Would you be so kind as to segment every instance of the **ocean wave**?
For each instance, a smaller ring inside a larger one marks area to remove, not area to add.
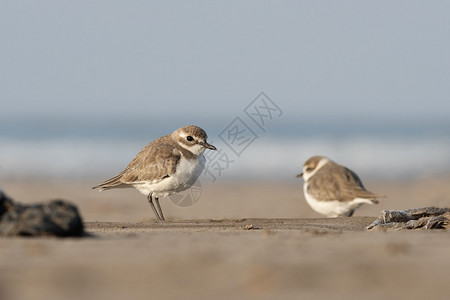
[[[224,160],[219,160],[210,153],[206,153],[209,160],[209,170],[216,178],[261,179],[285,180],[293,177],[299,172],[304,161],[314,155],[324,155],[354,170],[363,177],[401,178],[431,175],[450,171],[450,139],[446,137],[413,138],[409,137],[366,137],[358,136],[333,139],[322,137],[312,137],[295,139],[288,137],[261,136],[248,146],[238,155],[229,147],[219,139],[215,144],[228,159],[228,163]],[[33,140],[27,139],[1,138],[0,143],[0,177],[10,179],[36,177],[64,178],[109,177],[121,171],[146,143],[135,140],[80,138],[62,138]]]

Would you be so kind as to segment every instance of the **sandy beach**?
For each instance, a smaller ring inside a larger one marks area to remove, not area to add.
[[[367,205],[356,211],[355,217],[330,219],[323,218],[308,207],[301,193],[301,182],[272,183],[232,182],[204,184],[201,197],[192,207],[178,207],[169,201],[161,202],[168,222],[157,223],[145,198],[134,190],[119,190],[100,193],[89,189],[96,181],[63,182],[31,181],[26,183],[2,182],[2,189],[17,201],[28,203],[61,197],[78,205],[90,237],[78,239],[34,238],[0,238],[0,299],[272,299],[276,298],[291,299],[302,297],[309,299],[368,299],[421,298],[446,299],[450,291],[448,276],[450,272],[450,232],[442,230],[426,231],[366,232],[365,228],[385,209],[403,209],[427,206],[450,206],[449,177],[439,178],[425,178],[400,182],[367,182],[367,188],[388,196],[375,206]]]

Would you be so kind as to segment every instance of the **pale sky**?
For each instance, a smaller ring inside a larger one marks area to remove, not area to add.
[[[0,117],[97,116],[104,118],[121,116],[154,117],[189,116],[195,118],[235,115],[261,91],[266,92],[292,119],[333,117],[342,118],[423,118],[427,119],[444,118],[450,115],[450,1],[130,1],[33,1],[1,0],[0,5]]]

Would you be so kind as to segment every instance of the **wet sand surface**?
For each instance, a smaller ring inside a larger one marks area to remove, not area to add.
[[[89,222],[85,223],[86,227],[89,231],[114,232],[118,230],[128,230],[132,232],[147,231],[175,231],[179,230],[200,231],[225,231],[248,230],[296,230],[316,232],[325,232],[364,231],[366,227],[377,218],[371,217],[355,217],[353,218],[319,218],[297,219],[271,219],[253,218],[232,220],[228,219],[190,220],[171,222],[157,222],[147,223],[141,222],[137,223],[115,222]]]
[[[0,299],[239,299],[395,299],[446,299],[450,293],[450,230],[422,231],[367,232],[364,228],[376,218],[381,210],[426,206],[431,204],[448,206],[448,188],[446,183],[434,180],[432,192],[425,193],[423,182],[403,184],[403,193],[389,184],[374,186],[379,190],[406,196],[382,200],[381,205],[364,207],[357,211],[355,217],[330,219],[320,217],[306,206],[297,185],[278,185],[278,193],[274,184],[257,187],[251,184],[231,187],[227,185],[204,188],[202,199],[192,207],[180,208],[165,202],[162,206],[169,221],[165,223],[155,222],[150,208],[141,195],[128,191],[98,193],[90,191],[87,184],[69,185],[33,183],[26,186],[13,183],[2,184],[3,189],[12,197],[22,202],[61,197],[76,203],[80,208],[89,237],[64,239],[50,238],[0,238]],[[420,200],[423,194],[430,196],[425,200]]]

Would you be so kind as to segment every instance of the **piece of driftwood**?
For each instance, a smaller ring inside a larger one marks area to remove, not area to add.
[[[367,227],[367,230],[380,231],[394,230],[411,229],[445,229],[450,228],[450,208],[426,207],[422,208],[403,210],[384,210],[378,218]]]
[[[54,200],[40,204],[24,205],[15,202],[0,190],[0,236],[57,236],[59,237],[80,236],[84,235],[84,229],[82,220],[77,208],[73,205],[63,200]]]

